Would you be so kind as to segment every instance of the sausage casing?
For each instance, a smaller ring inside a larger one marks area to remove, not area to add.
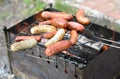
[[[39,34],[45,32],[52,32],[56,31],[56,27],[55,27],[51,25],[37,25],[39,26],[35,26],[30,29],[31,33],[34,34]]]
[[[51,24],[54,26],[58,27],[59,28],[66,28],[68,24],[68,21],[67,21],[62,18],[55,18],[51,20]]]
[[[41,40],[41,36],[40,35],[38,36],[18,36],[14,39],[17,41],[22,41],[28,39],[36,39],[39,43]]]
[[[73,46],[74,43],[75,45],[78,39],[78,34],[76,30],[71,30],[70,35],[71,33],[70,41]]]
[[[58,42],[57,42],[52,45],[48,46],[45,51],[46,56],[52,56],[60,52],[68,49],[69,47],[70,49],[71,43],[69,40],[63,40]]]
[[[51,20],[45,20],[47,21],[43,21],[38,24],[49,25],[51,24]]]
[[[73,18],[72,14],[68,14],[64,12],[55,12],[43,11],[41,14],[41,16],[45,19],[49,19],[58,18],[62,18],[66,20],[72,20]]]
[[[65,29],[61,29],[63,28],[59,29],[55,35],[47,42],[45,44],[46,48],[47,47],[63,39],[64,36],[66,32]]]
[[[13,43],[11,46],[11,50],[15,52],[20,50],[34,47],[37,43],[37,40],[33,39],[29,39],[22,41]]]
[[[54,32],[49,32],[42,34],[42,37],[49,39],[53,37],[56,33],[56,31]]]
[[[68,22],[68,28],[72,30],[76,30],[82,32],[85,30],[84,26],[76,22],[70,21],[72,22]]]
[[[105,51],[109,49],[109,46],[105,45],[100,49],[103,51]]]
[[[79,9],[76,13],[76,18],[78,22],[84,25],[86,25],[90,24],[90,20],[86,17],[84,15],[85,13],[83,9]]]

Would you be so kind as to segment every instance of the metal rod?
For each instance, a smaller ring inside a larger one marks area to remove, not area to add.
[[[113,45],[111,44],[112,45],[104,43],[102,44],[107,45],[111,47],[113,47],[119,49],[120,49],[120,47],[118,46]]]
[[[49,59],[44,57],[40,58],[40,57],[27,54],[24,54],[27,56],[38,59],[45,61],[56,62],[55,60]]]
[[[96,37],[91,31],[87,30],[91,35],[91,37],[92,37],[101,41],[102,41],[103,44],[108,45],[108,46],[120,49],[120,47],[115,45],[104,43],[103,41],[105,41],[118,44],[119,46],[120,44],[120,42],[110,40],[102,38]]]
[[[5,41],[6,41],[6,45],[8,49],[9,49],[9,47],[7,43],[8,43],[9,40],[8,37],[10,37],[10,34],[8,34],[9,33],[8,30],[6,26],[4,26],[3,31],[4,31],[4,35],[5,35]],[[11,55],[11,52],[9,50],[6,51],[8,52],[8,61],[9,61],[10,74],[13,74],[12,64],[11,63],[12,62],[12,55]],[[8,35],[9,35],[9,36]]]
[[[104,41],[108,42],[115,43],[120,45],[120,42],[115,41],[106,39],[105,38],[95,37],[97,38]]]
[[[87,31],[94,23],[97,19],[98,18],[95,18],[92,23],[90,23],[83,33],[80,35],[84,35]],[[77,39],[79,40],[81,37],[81,36]]]
[[[92,26],[97,19],[98,18],[95,18],[92,23],[91,22],[82,34],[83,36],[86,31],[87,30]]]
[[[85,59],[82,58],[70,53],[67,51],[63,51],[61,52],[72,57],[79,59],[84,61]]]

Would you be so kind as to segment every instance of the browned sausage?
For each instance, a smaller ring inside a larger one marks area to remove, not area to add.
[[[56,54],[61,52],[62,51],[67,50],[69,47],[70,49],[71,43],[69,40],[63,40],[61,41],[60,41],[51,45],[46,48],[45,52],[46,56],[52,56]]]
[[[57,12],[53,13],[55,12],[43,11],[41,14],[41,16],[45,19],[49,19],[58,18],[62,18],[66,20],[72,20],[73,18],[72,14],[68,14],[63,12],[61,13]]]
[[[105,51],[109,49],[109,46],[105,45],[102,47],[102,51]]]
[[[20,41],[28,39],[36,39],[39,43],[41,40],[41,36],[18,36],[14,39],[17,41]]]
[[[78,9],[77,13],[76,11],[76,16],[84,16],[85,12],[84,9]]]
[[[51,24],[51,20],[46,20],[48,21],[43,21],[38,24],[49,25]]]
[[[53,37],[56,33],[57,31],[53,32],[49,32],[42,34],[42,37],[49,39]]]
[[[70,35],[71,33],[70,41],[73,46],[74,43],[75,45],[78,39],[78,34],[76,30],[71,30],[71,31]]]
[[[68,24],[68,21],[67,21],[62,18],[55,18],[51,20],[51,24],[54,26],[58,27],[59,28],[66,28]]]
[[[51,13],[58,14],[66,14],[66,12],[53,12]]]
[[[85,13],[83,9],[79,9],[76,13],[76,18],[78,22],[84,25],[86,25],[90,24],[90,20],[86,17],[84,15]]]
[[[75,30],[82,32],[85,30],[84,26],[76,22],[71,22],[73,21],[69,22],[68,23],[68,29]]]

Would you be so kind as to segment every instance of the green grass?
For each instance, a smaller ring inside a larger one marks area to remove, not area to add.
[[[35,10],[38,11],[43,10],[44,6],[45,8],[45,3],[44,2],[40,2],[40,0],[36,0],[35,3],[36,5]]]
[[[23,2],[27,4],[31,4],[34,0],[23,0]]]
[[[23,2],[29,6],[29,5],[33,4],[36,6],[33,8],[27,9],[23,11],[23,15],[24,14],[30,15],[33,14],[37,11],[39,11],[43,10],[46,5],[46,4],[39,0],[23,0]],[[76,8],[74,8],[70,5],[66,3],[62,3],[65,1],[61,0],[63,1],[59,0],[55,0],[55,3],[54,8],[55,8],[61,11],[64,11],[71,14],[75,15],[76,11]]]
[[[4,3],[4,0],[0,0],[0,4]]]
[[[23,14],[30,15],[34,14],[35,12],[43,10],[44,6],[45,8],[45,3],[39,0],[23,0],[23,1],[27,6],[31,6],[29,5],[34,4],[35,7],[27,9],[23,11]]]
[[[55,0],[55,6],[54,7],[59,10],[64,11],[68,13],[70,13],[74,15],[75,15],[77,9],[72,7],[72,6],[66,3],[62,3],[64,2],[60,0]]]

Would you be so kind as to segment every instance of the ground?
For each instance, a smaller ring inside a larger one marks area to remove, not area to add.
[[[9,65],[7,54],[7,50],[5,40],[4,34],[3,30],[2,30],[5,25],[7,28],[8,28],[19,22],[29,16],[31,15],[27,15],[24,13],[27,8],[35,7],[33,5],[29,6],[26,6],[26,4],[20,0],[0,0],[0,79],[3,78],[3,79],[7,79],[6,75],[7,77],[8,75],[9,70],[9,66],[8,63]]]

